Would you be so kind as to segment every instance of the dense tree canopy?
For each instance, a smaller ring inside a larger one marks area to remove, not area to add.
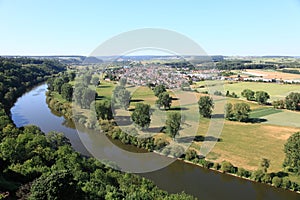
[[[159,108],[163,106],[165,110],[166,109],[170,109],[172,101],[172,97],[166,92],[162,92],[164,93],[159,94],[158,98],[156,102],[156,104]]]
[[[73,92],[73,88],[72,85],[68,83],[64,83],[61,88],[61,93],[62,97],[68,101],[72,101]]]
[[[256,101],[260,104],[266,104],[268,99],[270,98],[270,96],[267,92],[263,91],[257,91],[255,95],[255,101]]]
[[[166,92],[166,87],[165,86],[161,84],[161,85],[156,86],[153,90],[156,97],[157,96],[158,98],[159,95],[165,92]]]
[[[174,139],[179,133],[181,122],[181,114],[178,112],[170,112],[172,113],[168,113],[166,123],[166,132],[170,137]]]
[[[137,103],[139,104],[136,104],[135,108],[131,116],[131,118],[135,124],[142,128],[146,128],[149,127],[151,121],[150,114],[150,105],[141,103]]]
[[[113,119],[113,112],[111,104],[111,101],[105,100],[106,101],[102,101],[98,102],[98,100],[95,104],[95,108],[96,114],[98,119],[106,120],[110,120]]]
[[[12,105],[18,96],[19,96],[30,87],[40,82],[44,81],[54,73],[57,73],[65,70],[65,66],[55,60],[38,59],[22,58],[6,58],[0,57],[0,103],[4,104],[5,109]]]
[[[284,148],[285,155],[284,166],[287,167],[291,168],[294,171],[298,173],[300,172],[300,132],[298,132],[290,136],[285,145]]]
[[[300,93],[297,93],[293,92],[291,93],[285,98],[286,108],[290,110],[300,110]]]
[[[246,98],[246,99],[251,101],[254,100],[255,100],[255,92],[249,89],[246,89],[242,91],[241,94],[242,96]]]
[[[121,86],[116,86],[113,92],[113,98],[114,105],[124,109],[127,110],[130,104],[131,94],[125,87]]]
[[[244,122],[248,120],[249,118],[249,113],[251,110],[249,105],[245,103],[236,103],[234,106],[234,115],[236,120],[242,122]]]
[[[214,107],[213,99],[211,97],[207,96],[201,96],[198,102],[199,110],[199,112],[202,116],[207,118],[211,117],[212,111],[212,110]]]

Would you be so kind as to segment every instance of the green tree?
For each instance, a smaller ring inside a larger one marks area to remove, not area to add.
[[[263,171],[264,170],[259,169],[259,170],[254,171],[251,176],[251,179],[258,182],[262,182],[261,181],[265,174]]]
[[[242,96],[246,98],[246,99],[251,101],[254,100],[255,100],[255,92],[249,89],[246,89],[242,91],[241,94]]]
[[[233,106],[231,103],[227,103],[225,106],[225,117],[226,119],[230,119],[234,117]]]
[[[161,84],[159,85],[154,88],[154,93],[156,97],[157,95],[157,97],[161,94],[167,91],[166,90],[166,89],[164,85]]]
[[[235,168],[231,163],[227,161],[223,161],[221,164],[221,169],[220,167],[221,171],[229,173],[235,173]]]
[[[283,177],[282,180],[282,187],[285,189],[290,189],[291,185],[291,182],[288,177]]]
[[[74,179],[73,175],[70,172],[66,171],[56,171],[54,172],[53,172],[49,175],[45,174],[43,175],[35,181],[32,185],[30,199],[45,199],[54,200],[59,199],[64,200],[77,199],[81,199],[82,197],[82,192],[81,190],[77,188],[77,183]]]
[[[272,106],[276,109],[284,109],[285,107],[285,101],[283,100],[277,100],[272,102]]]
[[[236,119],[237,120],[241,122],[244,122],[248,120],[249,118],[249,113],[251,110],[249,105],[245,103],[238,103],[234,105],[234,115]]]
[[[131,118],[135,124],[136,124],[142,128],[146,128],[149,127],[151,121],[150,114],[150,105],[141,103],[137,103],[133,112],[131,116]]]
[[[269,168],[270,164],[270,160],[265,158],[264,157],[261,161],[260,165],[262,168],[264,172],[265,173],[266,173],[268,168]]]
[[[180,128],[181,124],[181,114],[178,112],[170,112],[172,113],[168,113],[166,123],[166,132],[170,137],[174,139],[179,133]]]
[[[82,83],[86,86],[88,86],[90,84],[92,77],[92,75],[88,73],[83,75],[82,76]]]
[[[276,176],[272,178],[272,184],[276,187],[280,187],[282,183],[282,178],[281,178],[277,176]]]
[[[104,101],[96,102],[95,107],[95,109],[97,116],[98,119],[109,120],[113,119],[113,114],[112,110],[111,101],[106,100]]]
[[[300,110],[300,93],[295,93],[294,92],[290,93],[285,99],[286,107],[288,110]]]
[[[298,132],[289,137],[289,138],[284,146],[285,158],[284,163],[284,167],[288,167],[299,173],[300,171],[300,132]]]
[[[93,76],[91,80],[91,82],[94,86],[98,86],[100,84],[99,77],[97,76]]]
[[[54,91],[58,92],[60,95],[61,91],[61,88],[64,83],[63,79],[61,78],[56,78],[53,83],[54,89]]]
[[[96,95],[95,91],[89,88],[85,88],[82,95],[81,106],[82,108],[86,108],[86,109],[90,108],[90,106],[93,100],[94,102]]]
[[[52,149],[56,150],[60,147],[66,145],[70,145],[71,147],[71,144],[68,138],[65,137],[63,133],[60,133],[55,131],[51,131],[47,133],[46,138],[47,142],[49,143]]]
[[[75,102],[77,105],[82,106],[82,101],[83,91],[84,91],[86,87],[81,83],[77,83],[74,88],[73,94]]]
[[[163,105],[164,109],[170,109],[172,101],[172,97],[166,92],[161,93],[158,97],[158,101],[157,99],[156,103],[160,109],[161,105],[162,107]]]
[[[207,96],[201,96],[198,102],[199,108],[199,112],[202,116],[207,118],[211,117],[212,110],[214,107],[213,99],[211,97]]]
[[[260,104],[266,104],[268,99],[270,98],[270,96],[267,92],[263,91],[257,91],[255,95],[255,100]]]
[[[131,95],[130,92],[123,87],[121,86],[117,86],[113,92],[113,100],[115,104],[116,105],[126,110],[127,110],[130,104]]]
[[[73,89],[72,85],[68,83],[64,83],[61,88],[61,93],[62,97],[68,101],[71,101],[72,99],[73,93]]]

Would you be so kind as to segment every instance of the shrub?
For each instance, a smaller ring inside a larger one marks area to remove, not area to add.
[[[216,162],[216,163],[213,164],[213,168],[217,170],[219,170],[221,166],[220,165],[220,164]]]
[[[251,179],[258,182],[261,182],[262,179],[265,174],[261,169],[254,171],[251,176]]]
[[[195,159],[196,157],[197,159],[197,152],[196,151],[192,149],[188,149],[188,151],[186,151],[185,155],[185,159],[191,161]]]
[[[246,177],[247,178],[251,176],[251,172],[248,171],[243,168],[238,168],[237,173],[238,176],[242,177]]]
[[[281,178],[277,176],[275,176],[274,178],[273,176],[272,183],[275,187],[280,187],[282,183],[282,178]]]
[[[291,182],[288,177],[283,177],[282,180],[282,187],[285,189],[289,189],[291,186]]]
[[[221,164],[221,171],[228,173],[235,173],[235,169],[233,165],[229,162],[227,161],[223,161]]]

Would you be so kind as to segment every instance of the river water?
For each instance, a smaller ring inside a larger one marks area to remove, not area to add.
[[[293,192],[288,191],[271,187],[265,184],[257,183],[235,177],[199,167],[194,165],[185,163],[181,161],[176,161],[166,167],[152,172],[138,174],[151,180],[159,187],[171,193],[175,193],[184,191],[201,199],[210,200],[228,199],[259,200],[293,200],[300,199],[300,195]],[[63,132],[70,141],[74,149],[85,155],[90,155],[88,149],[92,150],[94,145],[96,146],[101,144],[99,140],[87,131],[84,133],[77,132],[74,126],[56,113],[51,111],[47,106],[45,93],[47,90],[47,85],[43,84],[32,89],[19,98],[11,110],[12,119],[17,127],[33,124],[41,128],[42,132],[56,131]],[[85,137],[90,137],[93,142],[88,148],[85,148],[78,134],[85,134]],[[113,142],[125,150],[140,152],[144,152],[132,146],[121,144],[119,141]],[[170,158],[160,156],[160,158],[166,161]],[[107,137],[102,135],[101,137]]]

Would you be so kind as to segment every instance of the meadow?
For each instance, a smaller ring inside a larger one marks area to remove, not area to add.
[[[282,170],[282,164],[285,156],[283,151],[283,147],[289,137],[294,133],[300,130],[300,113],[275,109],[270,106],[263,106],[253,102],[246,101],[251,106],[252,111],[249,117],[256,118],[266,119],[267,121],[260,123],[248,123],[234,122],[225,120],[223,129],[220,136],[220,140],[213,149],[207,156],[208,160],[216,162],[228,161],[237,166],[252,170],[258,169],[262,158],[267,158],[271,160],[269,171],[278,171]],[[179,111],[176,109],[165,111],[155,111],[152,115],[152,121],[150,128],[154,137],[160,137],[168,140],[173,145],[179,144],[187,148],[195,136],[195,139],[190,147],[198,151],[200,149],[206,134],[209,128],[211,120],[202,118],[198,120],[196,113],[198,109],[197,105],[194,100],[189,101],[192,97],[186,98],[187,95],[193,95],[197,99],[203,94],[192,92],[169,92],[174,98],[172,106],[176,108],[181,107],[180,111],[185,118],[184,124],[176,141],[172,140],[161,133],[159,127],[163,126],[167,112]],[[291,85],[282,85],[274,84],[241,82],[233,84],[225,84],[225,90],[233,91],[239,94],[243,89],[247,88],[255,90],[264,90],[277,97],[283,97],[291,91],[298,91],[297,86]],[[137,102],[150,104],[153,109],[156,98],[150,88],[146,87],[132,87],[130,86],[126,88],[132,92],[132,100],[129,110],[131,110]],[[102,99],[111,99],[112,90],[117,84],[102,81],[97,90]],[[245,102],[244,99],[229,98],[225,101],[234,103],[241,102]],[[130,116],[131,111],[125,111],[122,115]],[[216,100],[216,104],[224,105],[224,101]],[[216,113],[221,113],[220,106],[216,106]],[[215,82],[209,81],[210,85]]]

